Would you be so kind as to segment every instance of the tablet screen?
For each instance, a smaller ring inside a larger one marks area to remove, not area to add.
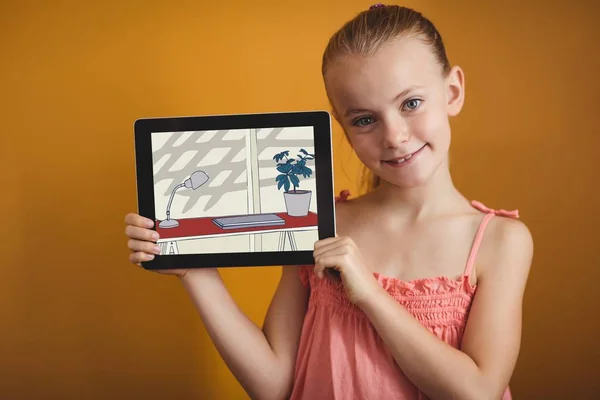
[[[315,242],[321,237],[331,236],[333,231],[333,201],[330,132],[316,122],[314,113],[224,116],[219,121],[188,117],[186,129],[173,120],[169,130],[165,124],[149,124],[138,139],[149,145],[143,151],[150,156],[151,174],[151,201],[140,203],[145,210],[152,202],[152,212],[160,238],[161,256],[212,255],[213,263],[219,255],[221,264],[286,264],[304,260],[313,252]],[[273,256],[282,253],[289,253],[287,258]],[[234,257],[250,255],[253,260]],[[148,193],[146,180],[142,192]],[[262,258],[256,254],[270,255]],[[318,201],[323,195],[326,201]]]

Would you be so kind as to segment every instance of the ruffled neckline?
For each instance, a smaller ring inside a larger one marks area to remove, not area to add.
[[[463,292],[470,294],[475,292],[477,285],[470,284],[469,275],[463,274],[457,278],[453,278],[444,275],[408,280],[384,275],[373,271],[373,275],[384,289],[390,293],[398,294],[403,296],[426,295],[446,294],[453,292]]]
[[[384,275],[378,272],[371,272],[379,285],[391,295],[395,297],[441,296],[457,294],[463,294],[468,296],[472,296],[478,286],[470,284],[469,275],[463,274],[455,279],[448,276],[439,276],[406,280],[399,278]],[[305,274],[311,275],[315,285],[323,284],[339,291],[343,290],[343,283],[324,278],[320,283],[313,270],[314,266],[310,265],[305,265]]]
[[[372,273],[382,287],[390,293],[403,296],[428,295],[437,295],[455,292],[471,295],[475,292],[478,284],[472,285],[470,282],[470,265],[468,264],[464,273],[457,278],[453,278],[443,275],[431,277],[408,280],[384,275],[377,272]],[[496,215],[513,218],[519,218],[519,210],[496,210],[488,207],[478,201],[472,200],[471,204],[474,208],[486,214]],[[346,202],[351,195],[350,190],[342,190],[339,195],[335,197],[335,202]],[[482,236],[481,225],[477,235]],[[471,253],[468,263],[472,264]],[[474,246],[476,253],[478,242]],[[481,241],[480,237],[475,240]]]

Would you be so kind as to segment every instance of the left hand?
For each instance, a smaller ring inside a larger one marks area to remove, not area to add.
[[[338,271],[346,294],[349,300],[354,304],[358,304],[367,299],[375,293],[381,288],[371,270],[365,266],[361,254],[354,241],[348,237],[331,237],[316,242],[314,252],[315,266],[314,270],[318,278],[323,278],[327,268]]]

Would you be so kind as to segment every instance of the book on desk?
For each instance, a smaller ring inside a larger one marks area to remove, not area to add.
[[[233,216],[214,218],[213,223],[223,229],[230,229],[247,228],[271,226],[280,226],[285,224],[285,220],[273,213],[266,214],[252,214],[240,216]]]

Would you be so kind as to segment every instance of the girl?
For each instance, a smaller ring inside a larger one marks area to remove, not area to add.
[[[459,114],[464,100],[464,76],[460,68],[449,64],[440,34],[428,19],[406,7],[375,5],[348,22],[331,38],[323,57],[322,71],[326,90],[335,117],[357,155],[374,178],[366,195],[350,200],[344,191],[336,205],[339,236],[316,242],[314,250],[315,266],[285,267],[262,329],[254,325],[236,306],[215,269],[194,269],[163,272],[177,275],[191,297],[213,341],[229,368],[253,399],[510,399],[508,385],[520,348],[522,298],[532,259],[532,238],[526,226],[516,219],[519,212],[490,209],[478,202],[468,202],[453,185],[448,164],[450,137],[449,117]],[[133,264],[152,258],[157,237],[151,222],[134,213],[125,217]]]

